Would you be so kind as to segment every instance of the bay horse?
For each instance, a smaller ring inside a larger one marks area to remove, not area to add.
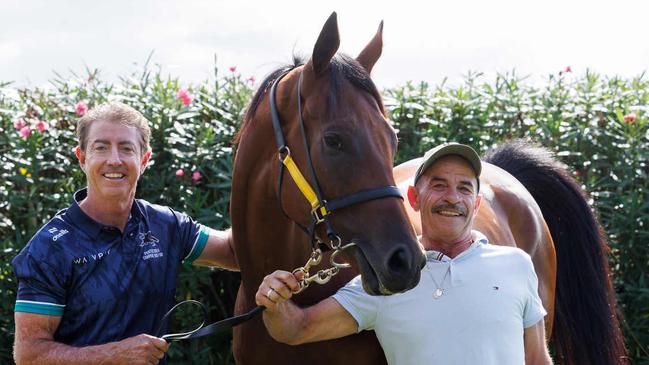
[[[484,158],[479,190],[483,196],[474,227],[485,234],[491,243],[519,247],[531,256],[539,281],[539,294],[548,313],[545,320],[546,332],[555,350],[558,363],[596,365],[628,363],[621,330],[616,312],[616,303],[607,258],[608,248],[603,230],[588,202],[585,193],[563,164],[557,161],[548,150],[523,141],[511,141],[492,151]],[[415,172],[421,163],[421,157],[401,164],[394,169],[395,180],[404,194],[412,183]],[[421,221],[418,213],[405,203],[406,209],[417,232],[421,234]]]
[[[300,306],[312,305],[329,296],[360,272],[366,292],[373,294],[390,294],[408,290],[418,283],[425,260],[395,184],[392,171],[397,142],[395,131],[390,125],[380,96],[369,75],[382,50],[382,26],[356,59],[336,54],[340,43],[336,16],[334,12],[324,25],[308,62],[304,64],[296,60],[292,66],[278,69],[267,77],[254,95],[236,139],[237,145],[232,183],[231,204],[234,250],[241,272],[241,282],[235,306],[235,315],[247,312],[255,307],[255,294],[264,276],[278,269],[290,271],[303,265],[312,253],[312,243],[354,243],[343,256],[352,263],[352,269],[342,270],[326,286],[311,286],[293,299]],[[237,364],[287,363],[332,364],[351,362],[357,365],[386,363],[382,350],[373,332],[365,332],[335,340],[296,346],[280,344],[268,335],[261,318],[257,317],[233,329],[233,353]],[[332,212],[321,211],[323,205]]]

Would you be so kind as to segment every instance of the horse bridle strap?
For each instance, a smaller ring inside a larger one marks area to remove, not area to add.
[[[343,197],[328,201],[322,198],[321,191],[312,161],[304,127],[302,108],[301,91],[302,73],[299,77],[297,91],[297,100],[300,125],[307,161],[313,182],[313,186],[308,182],[291,156],[291,152],[285,140],[277,107],[276,98],[276,90],[279,83],[288,73],[288,71],[276,78],[271,87],[270,94],[270,107],[272,122],[278,148],[279,163],[279,170],[277,196],[278,202],[283,213],[288,217],[281,204],[281,192],[284,167],[288,170],[290,175],[298,188],[311,206],[311,225],[307,229],[289,217],[293,221],[310,235],[311,243],[315,246],[315,227],[321,223],[325,223],[328,239],[333,240],[338,237],[331,224],[329,218],[332,212],[355,204],[381,198],[390,197],[403,198],[399,189],[394,186],[388,186],[361,191]]]

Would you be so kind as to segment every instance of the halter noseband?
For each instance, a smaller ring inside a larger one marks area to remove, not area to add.
[[[315,250],[317,244],[321,243],[315,236],[315,229],[320,223],[325,223],[327,236],[334,248],[339,248],[341,239],[333,229],[330,219],[331,214],[335,211],[349,206],[368,201],[388,197],[394,197],[403,199],[399,189],[395,186],[389,186],[360,191],[332,200],[323,199],[311,157],[308,142],[306,136],[302,111],[301,89],[302,77],[302,72],[298,80],[297,94],[298,110],[301,132],[308,165],[313,183],[313,188],[309,183],[291,157],[291,152],[286,142],[282,129],[276,102],[276,89],[278,84],[290,71],[286,71],[273,82],[270,92],[270,106],[272,121],[278,148],[279,165],[277,198],[280,209],[286,217],[294,222],[308,234],[312,245]],[[281,201],[281,193],[284,168],[288,170],[291,177],[303,195],[311,206],[311,219],[308,229],[287,215],[283,208]]]

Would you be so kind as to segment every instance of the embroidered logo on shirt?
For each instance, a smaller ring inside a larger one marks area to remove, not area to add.
[[[143,247],[150,244],[150,245],[154,245],[160,241],[149,231],[149,232],[145,233],[141,233],[141,231],[138,235],[138,238],[140,242],[140,247]]]
[[[164,256],[164,254],[159,248],[157,244],[159,241],[150,231],[146,233],[139,233],[138,238],[140,241],[140,247],[148,246],[143,254],[143,260],[156,259]]]

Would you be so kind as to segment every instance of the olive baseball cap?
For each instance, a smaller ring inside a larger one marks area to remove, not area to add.
[[[476,174],[478,192],[480,183],[479,179],[481,171],[481,161],[479,156],[475,150],[469,146],[453,142],[448,142],[431,149],[425,153],[422,164],[420,165],[415,174],[413,185],[416,185],[418,179],[422,176],[426,169],[432,165],[437,160],[442,157],[450,155],[457,155],[467,160]]]

